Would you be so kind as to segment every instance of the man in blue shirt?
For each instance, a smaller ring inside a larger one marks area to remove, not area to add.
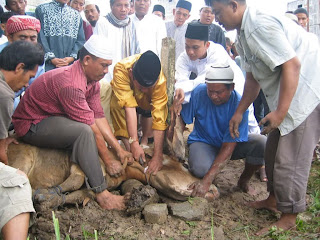
[[[264,144],[257,140],[262,135],[256,134],[248,134],[248,109],[243,115],[243,119],[239,126],[239,137],[233,139],[230,134],[229,129],[229,122],[235,111],[241,98],[240,94],[235,91],[233,82],[234,74],[230,66],[224,65],[211,65],[207,68],[206,75],[206,84],[201,84],[192,92],[190,102],[183,105],[181,113],[182,120],[187,124],[194,123],[194,128],[188,139],[189,149],[189,169],[191,173],[202,180],[194,183],[189,187],[193,189],[192,196],[198,196],[202,197],[207,193],[212,182],[216,176],[225,165],[228,159],[235,159],[246,158],[246,163],[245,168],[238,182],[238,186],[245,192],[249,191],[248,183],[253,173],[263,165]]]

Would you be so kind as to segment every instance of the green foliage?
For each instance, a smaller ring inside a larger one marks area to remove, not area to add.
[[[283,229],[279,228],[279,229],[275,226],[274,226],[270,228],[268,233],[265,235],[269,238],[267,239],[278,240],[288,240],[290,239],[289,234],[290,236],[290,231],[283,231]]]
[[[190,235],[191,231],[192,230],[185,230],[181,232],[183,233],[182,234],[186,235]]]
[[[186,221],[186,225],[187,223],[189,227],[194,227],[192,228],[196,227],[197,223],[193,221]]]
[[[211,208],[211,239],[214,240],[214,232],[213,217],[213,211]]]
[[[187,200],[192,206],[194,202],[194,198],[190,196],[189,196]]]
[[[60,232],[59,221],[55,216],[55,214],[53,210],[52,213],[54,228],[55,232],[56,240],[60,240]]]

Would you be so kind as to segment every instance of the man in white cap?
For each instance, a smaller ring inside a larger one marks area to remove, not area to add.
[[[79,165],[87,177],[87,184],[96,194],[97,201],[102,208],[107,209],[121,209],[125,208],[123,196],[116,196],[107,191],[107,186],[100,167],[99,156],[105,164],[107,172],[112,176],[120,176],[123,170],[120,162],[113,160],[109,157],[105,141],[113,148],[115,149],[122,162],[126,159],[130,162],[133,161],[132,155],[121,148],[118,142],[113,135],[109,125],[104,115],[100,102],[100,87],[98,82],[108,71],[108,67],[112,62],[111,51],[107,43],[108,39],[94,35],[88,40],[80,51],[79,55],[80,59],[70,66],[48,72],[40,76],[26,92],[13,116],[13,121],[17,135],[24,141],[30,144],[40,147],[45,147],[63,149],[68,149],[72,151],[71,160]],[[35,104],[38,108],[33,108]]]
[[[248,139],[248,109],[243,115],[243,119],[239,127],[240,136],[234,139],[230,136],[229,127],[229,121],[233,115],[242,96],[234,90],[234,74],[232,68],[228,65],[211,65],[207,67],[205,80],[206,84],[200,84],[191,94],[191,98],[189,103],[183,105],[181,113],[182,121],[187,124],[194,123],[194,129],[188,138],[189,150],[189,171],[195,176],[203,180],[194,183],[189,187],[193,189],[192,196],[197,196],[202,197],[207,193],[212,182],[216,176],[225,165],[228,159],[237,159],[246,158],[245,168],[238,182],[238,186],[245,192],[249,192],[249,181],[252,176],[263,164],[264,144],[252,137]],[[257,134],[250,134],[255,135],[260,136]]]

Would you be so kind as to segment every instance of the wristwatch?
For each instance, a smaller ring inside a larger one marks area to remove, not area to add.
[[[136,141],[138,140],[131,137],[130,136],[128,141],[130,145],[131,144]]]

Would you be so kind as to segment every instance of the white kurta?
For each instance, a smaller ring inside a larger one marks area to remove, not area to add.
[[[177,61],[177,60],[179,56],[185,49],[185,35],[188,24],[184,24],[181,26],[177,27],[174,22],[174,21],[171,22],[167,22],[166,24],[167,36],[173,38],[175,41],[176,42],[175,49],[176,54],[174,55],[176,56],[175,60]]]
[[[124,57],[122,42],[123,34],[124,30],[125,29],[116,27],[107,20],[106,17],[100,17],[96,24],[95,28],[93,30],[93,34],[101,35],[107,38],[109,42],[107,43],[112,45],[113,54],[112,65],[108,67],[108,72],[105,76],[103,80],[104,81],[110,82],[112,79],[113,75],[113,71],[115,64],[122,60]],[[134,41],[137,42],[133,45],[137,47],[136,48],[131,50],[131,55],[137,54],[140,53],[138,40],[136,36],[136,31],[134,26],[132,23],[132,40],[130,41]]]
[[[163,20],[157,16],[153,14],[149,14],[145,15],[143,19],[141,20],[138,19],[135,14],[129,16],[132,19],[135,26],[137,30],[137,34],[140,46],[141,53],[151,50],[152,51],[160,57],[161,55],[162,39],[167,37],[165,24]]]
[[[185,50],[180,56],[177,61],[176,66],[176,70],[175,77],[176,81],[175,85],[175,89],[179,88],[184,90],[185,95],[185,99],[184,103],[190,102],[191,93],[198,85],[205,82],[205,70],[208,65],[220,63],[225,65],[226,64],[230,65],[234,72],[234,76],[235,90],[241,95],[242,95],[244,88],[245,79],[241,70],[234,61],[230,58],[225,50],[221,45],[210,42],[210,45],[207,51],[207,57],[203,59],[199,59],[194,61],[190,60]],[[252,105],[250,105],[249,110],[249,117],[248,121],[249,125],[249,133],[260,133],[260,129],[256,120],[254,116],[254,110]],[[188,78],[193,71],[197,76],[193,81]]]

